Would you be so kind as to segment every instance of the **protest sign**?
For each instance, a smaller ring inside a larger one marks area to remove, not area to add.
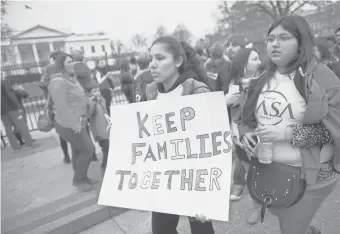
[[[231,177],[232,147],[228,115],[223,92],[208,93],[181,97],[176,97],[166,100],[151,101],[111,107],[111,117],[112,125],[110,135],[110,147],[108,161],[98,203],[104,205],[190,216],[203,215],[210,219],[228,221],[229,215],[229,201]]]

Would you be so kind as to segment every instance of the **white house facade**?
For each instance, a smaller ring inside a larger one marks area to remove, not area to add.
[[[4,65],[16,64],[35,63],[39,63],[42,61],[48,61],[50,53],[55,50],[61,50],[69,53],[72,49],[78,49],[83,50],[85,57],[98,57],[112,54],[109,37],[102,33],[92,34],[78,34],[62,32],[61,31],[39,25],[38,25],[12,36],[8,41],[3,41],[1,45],[1,64]]]

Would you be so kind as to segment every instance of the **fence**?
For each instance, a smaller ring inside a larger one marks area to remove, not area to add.
[[[40,115],[44,113],[44,106],[46,102],[46,99],[44,95],[39,96],[31,97],[24,99],[23,100],[23,104],[26,116],[27,124],[29,131],[34,131],[38,130],[37,124],[39,116]],[[120,87],[116,87],[113,92],[111,105],[118,105],[127,104],[128,102],[123,92],[122,92]],[[1,148],[2,148],[6,147],[8,143],[8,138],[7,140],[5,129],[1,120]]]

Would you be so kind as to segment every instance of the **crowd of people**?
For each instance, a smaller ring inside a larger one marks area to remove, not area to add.
[[[247,187],[252,201],[252,210],[248,218],[249,224],[256,224],[263,221],[267,209],[279,219],[281,234],[314,234],[322,232],[310,224],[321,205],[334,189],[340,166],[340,28],[335,30],[336,45],[331,49],[324,40],[315,39],[311,29],[305,19],[299,16],[287,16],[272,23],[268,31],[266,45],[266,57],[261,59],[258,51],[247,44],[246,39],[241,35],[232,35],[223,43],[219,42],[214,44],[207,49],[195,48],[170,36],[162,36],[152,43],[148,52],[138,57],[120,61],[120,75],[121,89],[129,103],[157,100],[209,92],[220,91],[224,92],[226,105],[220,108],[227,108],[233,143],[233,156],[232,185],[230,201],[240,200]],[[105,115],[113,115],[110,110],[115,85],[112,79],[112,74],[105,60],[99,61],[95,70],[91,71],[87,66],[81,51],[74,50],[69,54],[59,51],[51,53],[51,64],[46,67],[40,86],[50,101],[49,106],[53,109],[55,130],[60,136],[60,143],[64,153],[64,163],[72,162],[74,173],[73,184],[83,190],[90,190],[95,182],[88,177],[87,172],[91,161],[97,160],[93,139],[100,145],[103,153],[102,169],[106,168],[110,142]],[[2,120],[7,123],[6,132],[13,148],[19,148],[19,144],[32,144],[33,141],[18,116],[19,103],[14,110],[5,105],[18,99],[12,95],[11,87],[3,81],[0,86],[8,99],[2,106]],[[152,234],[177,234],[178,215],[152,212]],[[298,192],[273,195],[270,199],[258,200],[259,196],[253,186],[254,174],[264,172],[269,176],[270,180],[260,180],[255,183],[280,192],[277,186],[286,187]],[[192,234],[214,234],[212,222],[199,214],[195,217],[189,217]],[[259,153],[258,141],[263,142],[271,142],[273,162],[264,169],[260,166],[257,158]],[[15,134],[20,133],[25,142],[16,143]],[[71,145],[72,157],[69,157],[67,143]],[[276,205],[275,201],[283,197],[285,202]],[[290,179],[298,182],[291,184]]]

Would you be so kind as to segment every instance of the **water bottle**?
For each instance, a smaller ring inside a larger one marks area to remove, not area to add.
[[[259,162],[265,164],[271,164],[273,159],[273,142],[259,142],[258,157]]]

